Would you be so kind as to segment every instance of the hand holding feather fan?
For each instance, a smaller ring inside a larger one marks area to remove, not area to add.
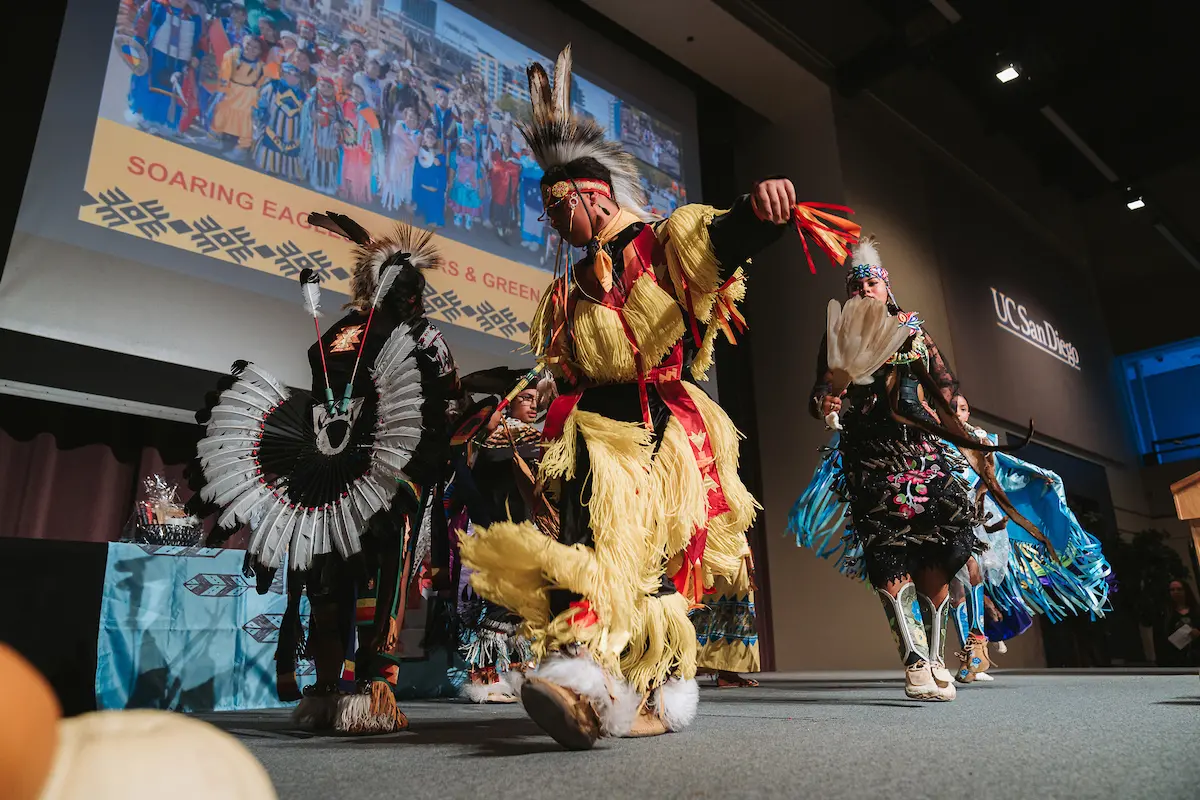
[[[884,302],[869,297],[857,296],[847,301],[844,307],[832,298],[827,307],[827,358],[832,377],[832,395],[839,396],[852,384],[864,385],[871,383],[873,374],[902,346],[911,331],[891,316]],[[835,410],[826,416],[826,423],[831,429],[842,430],[838,415]]]

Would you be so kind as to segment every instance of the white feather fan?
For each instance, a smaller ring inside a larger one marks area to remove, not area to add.
[[[872,383],[872,376],[905,342],[910,330],[889,314],[886,304],[873,298],[858,296],[847,301],[843,308],[834,298],[830,300],[827,309],[827,363],[832,376],[832,395],[839,396],[851,384],[866,385]],[[825,417],[830,428],[842,430],[836,410]]]

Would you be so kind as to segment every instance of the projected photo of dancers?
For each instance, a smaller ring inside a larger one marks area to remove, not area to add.
[[[513,123],[530,114],[524,67],[538,54],[441,0],[386,0],[376,3],[309,2],[305,0],[117,0],[117,17],[99,116],[265,175],[392,217],[435,229],[444,236],[514,261],[552,269],[558,241],[541,215],[540,170]],[[577,114],[591,116],[641,160],[652,212],[665,215],[686,201],[680,158],[681,133],[586,80],[577,79],[572,99]]]

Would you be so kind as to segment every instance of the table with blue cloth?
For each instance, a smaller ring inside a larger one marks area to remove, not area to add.
[[[219,711],[285,707],[276,697],[274,652],[286,603],[281,570],[266,594],[258,595],[253,579],[243,575],[244,551],[120,543],[98,544],[0,538],[0,620],[0,638],[21,652],[51,680],[67,715],[95,709],[154,708],[188,711]],[[404,697],[453,696],[464,677],[459,661],[442,650],[424,653],[412,648],[420,656],[402,663],[398,691]],[[302,660],[297,666],[297,678],[302,687],[314,681],[313,664]],[[407,638],[419,641],[419,631],[406,627]],[[408,624],[419,623],[424,614],[416,613]],[[300,610],[307,624],[307,600]]]
[[[99,709],[166,708],[187,711],[211,711],[273,708],[285,705],[276,698],[274,654],[281,620],[287,605],[281,569],[266,594],[257,594],[253,579],[243,575],[244,551],[115,543],[108,547],[97,644],[96,701]],[[313,680],[311,663],[300,663],[297,677],[302,687]]]

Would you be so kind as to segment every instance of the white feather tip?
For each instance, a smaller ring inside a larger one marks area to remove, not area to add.
[[[877,248],[878,241],[871,237],[865,237],[852,247],[850,255],[850,265],[854,266],[862,264],[868,264],[878,266],[882,266],[880,255]]]
[[[304,307],[307,313],[316,319],[321,316],[320,309],[320,283],[315,281],[302,283],[302,292]]]

